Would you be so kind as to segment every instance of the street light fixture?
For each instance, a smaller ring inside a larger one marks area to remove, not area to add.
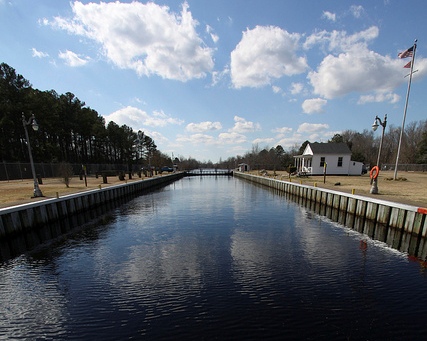
[[[383,122],[377,115],[375,118],[374,122],[372,126],[373,131],[376,131],[380,124],[383,128],[380,143],[377,160],[377,165],[376,163],[377,168],[377,172],[373,178],[372,179],[372,186],[370,192],[372,194],[378,194],[378,176],[380,168],[380,158],[385,129],[387,124],[387,114],[386,116],[385,114]]]
[[[31,125],[34,131],[38,131],[39,127],[35,119],[35,117],[33,113],[27,122],[25,118],[25,116],[23,112],[22,114],[22,120],[25,132],[27,143],[30,161],[34,184],[34,196],[32,197],[43,197],[43,195],[39,187],[38,181],[37,181],[35,169],[32,154],[29,137],[27,127],[29,125]]]

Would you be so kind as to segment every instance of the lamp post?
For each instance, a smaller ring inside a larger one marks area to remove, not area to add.
[[[378,194],[378,179],[377,177],[379,173],[380,167],[380,157],[381,153],[384,134],[387,123],[387,114],[386,116],[385,114],[383,122],[377,115],[375,118],[374,122],[372,126],[373,131],[376,131],[380,124],[383,128],[378,152],[377,163],[378,171],[376,175],[376,177],[372,178],[372,186],[370,192],[372,194]]]
[[[137,162],[138,162],[142,155],[142,146],[144,134],[140,129],[137,134],[137,140],[136,138],[135,142],[137,149]]]
[[[32,197],[43,197],[43,195],[39,187],[38,182],[36,176],[35,168],[33,160],[32,154],[29,137],[27,127],[29,125],[31,125],[34,131],[38,131],[39,127],[35,119],[35,117],[33,113],[27,122],[25,118],[25,116],[23,112],[22,114],[22,120],[25,132],[27,143],[30,161],[34,184],[34,196]]]

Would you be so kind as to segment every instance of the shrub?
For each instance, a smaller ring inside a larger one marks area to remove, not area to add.
[[[72,179],[73,171],[72,165],[66,162],[61,162],[59,165],[59,174],[68,189],[70,181]]]

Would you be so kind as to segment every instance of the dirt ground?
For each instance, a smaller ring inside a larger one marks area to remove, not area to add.
[[[279,172],[267,171],[267,176],[282,180],[330,189],[346,193],[351,193],[354,189],[354,194],[421,207],[427,207],[427,173],[415,172],[398,172],[398,180],[393,180],[394,172],[390,171],[385,171],[381,172],[378,178],[379,194],[369,194],[371,188],[369,174],[358,176],[327,176],[324,183],[324,176],[310,176],[306,178],[291,177],[285,172]],[[0,181],[0,208],[47,199],[74,193],[106,187],[127,182],[138,181],[143,181],[148,178],[142,178],[135,177],[121,182],[117,177],[108,177],[108,183],[104,185],[102,177],[97,178],[93,177],[87,177],[87,188],[84,180],[80,180],[79,177],[75,177],[70,180],[69,189],[60,178],[43,179],[43,184],[39,185],[44,197],[38,198],[32,198],[33,194],[34,184],[32,180],[24,180]],[[259,171],[252,171],[251,173],[259,175]]]
[[[91,190],[102,188],[134,181],[142,181],[149,178],[142,178],[134,177],[123,181],[119,180],[117,176],[112,176],[107,178],[108,183],[104,185],[102,177],[96,178],[95,176],[87,177],[86,180],[81,180],[78,176],[71,179],[68,189],[62,178],[50,178],[42,179],[44,184],[39,184],[39,187],[44,197],[32,198],[34,191],[34,181],[30,179],[5,181],[0,181],[0,208],[8,207],[25,203],[54,198],[70,194]]]
[[[310,176],[306,178],[301,178],[292,176],[289,180],[289,174],[286,172],[277,172],[275,177],[273,171],[267,171],[269,177],[274,177],[286,181],[290,181],[307,185],[316,186],[320,188],[325,188],[346,193],[352,193],[353,189],[355,194],[405,204],[421,207],[427,207],[427,172],[398,172],[397,176],[397,180],[394,180],[394,171],[381,171],[377,180],[378,194],[370,194],[371,187],[369,173],[361,176],[327,176],[324,183],[324,176]],[[250,173],[259,175],[259,171],[253,171]]]

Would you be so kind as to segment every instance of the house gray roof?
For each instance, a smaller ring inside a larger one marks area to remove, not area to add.
[[[315,142],[313,143],[309,143],[311,149],[314,155],[315,154],[351,154],[351,151],[347,145],[348,144],[342,143],[321,143]]]

